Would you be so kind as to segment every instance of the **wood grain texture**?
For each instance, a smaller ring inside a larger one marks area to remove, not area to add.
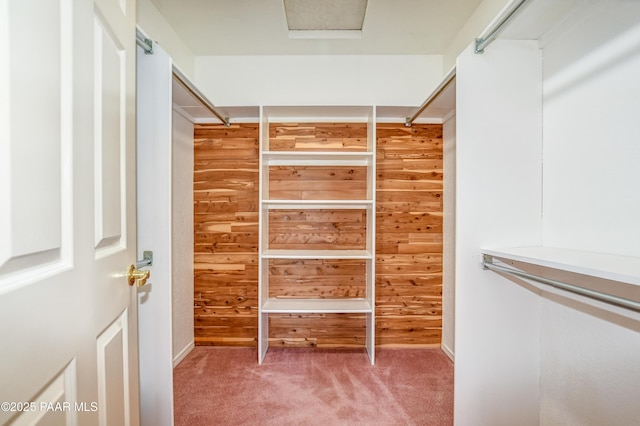
[[[442,244],[442,125],[413,125],[410,129],[400,124],[377,124],[376,293],[376,346],[438,346],[441,340]],[[196,345],[255,346],[257,338],[258,180],[258,124],[231,126],[197,125],[195,132],[195,170],[194,174],[195,210],[195,304]],[[269,247],[273,249],[364,249],[366,213],[359,210],[277,210],[269,213]],[[296,261],[270,260],[270,296],[335,298],[358,296],[364,292],[364,261]],[[313,347],[363,347],[365,339],[365,316],[361,314],[270,314],[270,346]],[[361,198],[366,179],[364,167],[272,167],[273,199],[320,199],[319,186],[325,191],[349,191],[346,186],[353,184],[356,196],[344,194],[344,198]],[[270,125],[271,150],[366,150],[366,125],[359,123],[288,123]]]
[[[270,332],[269,345],[273,347],[317,347],[321,348],[348,347],[364,347],[366,338],[365,314],[269,314],[269,326]]]
[[[269,123],[269,149],[274,151],[367,151],[367,123]]]
[[[348,298],[366,298],[365,276],[366,272],[366,260],[277,260],[271,259],[269,263],[269,296],[280,298],[329,298],[333,299]]]
[[[194,132],[194,300],[195,343],[201,345],[256,346],[258,299],[257,294],[258,266],[258,240],[259,124],[234,124],[227,128],[222,125],[196,125]]]
[[[304,250],[366,250],[366,211],[344,209],[332,211],[320,209],[321,210],[277,210],[269,212],[269,249]]]
[[[441,341],[442,315],[442,264],[443,174],[442,125],[415,125],[409,128],[401,124],[378,124],[376,129],[377,137],[377,154],[376,281],[376,346],[439,345]]]
[[[344,200],[348,199],[359,200],[366,199],[367,180],[366,167],[347,167],[335,166],[331,167],[319,166],[291,167],[280,166],[270,167],[269,174],[270,178],[269,191],[269,198],[276,200],[286,199],[291,200],[325,200],[334,199]]]

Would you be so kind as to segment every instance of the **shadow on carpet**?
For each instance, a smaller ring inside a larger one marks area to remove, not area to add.
[[[229,348],[200,346],[195,348],[174,370],[175,426],[220,425],[453,425],[453,363],[438,349],[377,349],[375,366],[371,366],[364,350],[279,348],[270,348],[262,365],[257,365],[257,352],[255,348]]]

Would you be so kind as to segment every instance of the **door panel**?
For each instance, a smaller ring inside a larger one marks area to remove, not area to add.
[[[125,271],[135,260],[135,0],[0,0],[0,193],[0,391],[0,402],[10,403],[0,406],[0,424],[117,424],[138,425],[139,419],[137,352],[137,290],[127,284]]]
[[[97,411],[97,405],[77,403],[76,375],[76,365],[75,360],[68,364],[64,370],[49,384],[43,390],[30,404],[30,409],[17,413],[16,417],[12,420],[12,424],[17,425],[73,425],[77,424],[77,414],[78,410]]]
[[[4,238],[0,239],[0,291],[39,280],[44,275],[55,274],[68,267],[71,241],[70,215],[71,209],[71,180],[61,165],[70,164],[71,142],[69,130],[72,114],[70,101],[72,94],[70,82],[71,59],[68,53],[71,48],[70,9],[68,0],[58,1],[41,0],[29,2],[12,1],[4,5],[6,13],[1,15],[0,56],[8,59],[1,75],[3,91],[9,96],[2,96],[2,112],[0,122],[3,140],[11,143],[2,143],[0,159],[0,197],[4,205],[0,212],[0,229]],[[38,43],[43,52],[43,56],[31,54],[33,43]],[[37,26],[43,40],[34,40],[33,26]],[[44,108],[52,113],[38,117],[36,111]],[[32,25],[27,26],[19,24],[25,20],[31,21]],[[9,20],[9,13],[14,14],[18,18]],[[41,60],[49,65],[43,68]]]
[[[128,317],[127,310],[99,336],[97,341],[99,405],[107,408],[100,411],[100,425],[120,425],[127,426],[131,424],[128,407],[130,398],[128,385],[129,379],[128,359],[129,355],[128,340]]]
[[[117,250],[126,246],[126,241],[122,241],[123,233],[122,208],[126,202],[123,198],[124,190],[121,178],[122,165],[127,159],[123,157],[126,140],[125,126],[126,122],[126,87],[123,81],[124,61],[125,57],[124,50],[114,38],[110,29],[98,14],[95,19],[95,40],[94,65],[96,93],[94,100],[94,112],[95,198],[95,240],[98,258],[104,251]]]

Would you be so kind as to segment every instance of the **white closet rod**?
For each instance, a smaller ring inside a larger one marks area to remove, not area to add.
[[[226,127],[230,127],[229,117],[224,117],[220,114],[216,110],[211,102],[200,92],[180,70],[173,65],[173,74],[182,85],[187,90],[195,97],[215,116],[221,121],[223,122]]]
[[[475,38],[475,48],[474,53],[479,54],[484,53],[484,49],[494,41],[498,36],[518,14],[529,0],[521,0],[516,4],[489,30],[485,30],[486,36]]]
[[[410,127],[418,116],[441,94],[448,85],[452,82],[456,75],[456,70],[455,65],[444,78],[441,82],[431,94],[425,101],[412,117],[407,117],[405,121],[405,126]]]
[[[534,281],[584,296],[638,312],[640,312],[640,302],[593,290],[567,283],[562,282],[532,274],[522,271],[502,266],[493,264],[493,255],[484,254],[482,263],[483,269],[514,275],[522,278],[534,280]]]

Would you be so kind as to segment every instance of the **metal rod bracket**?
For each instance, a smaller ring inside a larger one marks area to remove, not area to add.
[[[529,0],[520,0],[516,5],[494,26],[492,30],[487,33],[484,37],[475,38],[475,47],[474,51],[476,54],[480,54],[484,53],[484,49],[496,39],[500,34],[518,14],[523,8]]]
[[[151,251],[144,251],[143,254],[143,259],[136,262],[136,269],[147,266],[152,266],[153,264],[153,252]]]
[[[153,48],[153,40],[146,38],[140,37],[136,37],[136,41],[137,43],[143,50],[146,55],[150,55],[154,53]]]
[[[148,49],[145,49],[144,52],[146,54],[153,54],[153,43],[151,39],[145,38],[144,40],[144,44],[147,45]]]
[[[493,258],[492,256],[487,254],[483,254],[483,260],[482,265],[484,270],[488,270],[489,269],[487,265],[492,265],[493,263]]]

